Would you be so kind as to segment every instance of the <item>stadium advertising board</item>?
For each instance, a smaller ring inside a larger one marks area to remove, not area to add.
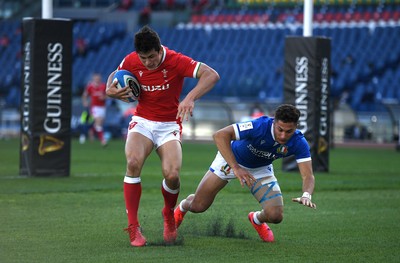
[[[70,172],[71,98],[72,48],[72,22],[68,20],[50,20],[29,18],[22,21],[22,46],[21,99],[21,133],[20,156],[20,175],[27,176],[68,176]]]
[[[285,43],[284,87],[284,101],[294,105],[300,110],[301,114],[298,128],[304,134],[310,145],[314,171],[329,171],[330,122],[330,104],[329,100],[330,80],[330,39],[321,37],[287,37]],[[283,159],[283,169],[288,171],[297,169],[297,165],[294,157]]]

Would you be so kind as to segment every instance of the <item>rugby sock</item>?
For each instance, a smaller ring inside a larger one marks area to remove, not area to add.
[[[104,135],[103,128],[100,126],[94,126],[94,130],[95,130],[97,136],[101,142],[104,142]]]
[[[182,205],[184,201],[185,203],[186,199],[184,199],[180,202],[179,207],[180,211],[184,213],[188,212],[186,211],[188,210],[184,209]]]
[[[179,188],[174,190],[169,188],[166,184],[164,179],[162,183],[162,187],[161,187],[163,198],[164,196],[164,207],[163,212],[165,208],[166,209],[173,213],[173,211],[177,202],[177,201],[179,194]]]
[[[138,218],[138,211],[141,194],[142,190],[141,181],[140,177],[136,177],[136,178],[125,176],[124,181],[124,200],[125,198],[126,211],[128,219],[128,225],[139,225]]]
[[[253,216],[253,220],[255,224],[259,225],[263,224],[258,220],[258,217],[257,217],[260,212],[258,211],[254,213]]]
[[[98,137],[101,142],[104,143],[105,142],[104,138],[104,134],[103,131],[99,131],[98,133]]]

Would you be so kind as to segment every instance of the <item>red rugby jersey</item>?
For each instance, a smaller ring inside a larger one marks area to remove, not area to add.
[[[136,76],[141,86],[141,94],[139,98],[136,110],[135,115],[154,121],[176,121],[176,117],[180,95],[182,91],[184,79],[186,77],[196,78],[200,63],[187,56],[169,49],[162,45],[164,51],[161,64],[154,70],[148,70],[141,62],[138,55],[135,51],[127,55],[119,65],[118,70],[123,69],[128,70]]]
[[[87,93],[90,97],[91,101],[91,106],[105,106],[106,90],[106,84],[104,83],[98,84],[100,85],[90,82],[86,88],[87,92]]]

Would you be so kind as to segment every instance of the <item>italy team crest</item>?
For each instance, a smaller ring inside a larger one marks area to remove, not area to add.
[[[228,175],[230,173],[231,169],[231,167],[227,164],[223,166],[220,168],[220,171],[224,173],[226,175]]]
[[[286,145],[282,145],[278,148],[277,149],[277,153],[285,155],[288,153],[288,147]]]

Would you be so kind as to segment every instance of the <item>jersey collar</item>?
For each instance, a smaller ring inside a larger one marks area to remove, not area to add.
[[[164,46],[162,45],[161,45],[163,52],[162,60],[161,61],[158,67],[157,68],[165,61],[166,55],[166,50]]]
[[[274,130],[274,121],[272,121],[271,130],[271,134],[274,141],[275,141]]]

